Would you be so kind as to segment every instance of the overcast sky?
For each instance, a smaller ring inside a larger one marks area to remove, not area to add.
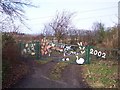
[[[118,18],[117,20],[118,12],[118,1],[120,0],[32,0],[32,2],[36,5],[40,7],[38,8],[31,8],[27,7],[25,8],[26,14],[25,14],[28,18],[29,20],[27,22],[28,26],[32,29],[30,30],[26,30],[28,29],[24,28],[24,33],[28,33],[33,34],[31,33],[37,34],[41,32],[44,28],[44,24],[48,23],[52,20],[51,19],[55,17],[56,13],[56,11],[61,12],[63,11],[76,12],[75,16],[74,17],[72,22],[75,27],[79,29],[92,29],[92,27],[93,23],[97,21],[100,22],[104,23],[106,27],[112,26],[116,23],[118,23]]]

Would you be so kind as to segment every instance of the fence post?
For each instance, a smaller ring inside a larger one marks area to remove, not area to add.
[[[22,42],[19,42],[18,45],[20,52],[22,47]]]
[[[36,53],[36,60],[40,60],[39,59],[40,51],[39,53],[40,49],[40,45],[38,41],[36,41],[35,49]]]
[[[22,53],[22,48],[23,50],[24,46],[23,42],[20,41],[18,44],[20,52]]]
[[[89,64],[90,64],[90,49],[91,47],[90,46],[86,46],[86,50],[85,48],[86,52],[85,50],[86,54],[86,62],[84,63]]]
[[[39,56],[41,59],[42,54],[41,56],[41,42],[39,42]]]

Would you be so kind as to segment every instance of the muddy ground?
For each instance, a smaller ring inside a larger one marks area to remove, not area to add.
[[[12,86],[12,88],[89,88],[89,87],[85,81],[83,80],[82,71],[82,66],[77,65],[73,64],[69,64],[64,70],[62,73],[62,78],[59,80],[51,80],[49,77],[49,75],[52,69],[56,64],[58,62],[54,62],[52,61],[45,64],[39,64],[35,63],[35,61],[34,60],[26,59],[25,60],[26,64],[30,67],[30,73],[20,80],[19,82]],[[57,57],[56,58],[57,60]]]

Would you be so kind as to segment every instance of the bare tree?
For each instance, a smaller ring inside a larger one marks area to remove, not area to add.
[[[45,24],[44,27],[42,34],[47,38],[45,39],[52,40],[52,42],[54,37],[54,33],[53,29],[48,25],[50,24]]]
[[[70,40],[70,44],[77,44],[78,38],[78,31],[75,29],[70,29],[68,32],[68,33]]]
[[[68,30],[72,27],[71,23],[72,17],[74,14],[75,13],[71,13],[64,11],[61,13],[57,13],[57,14],[51,23],[49,23],[49,26],[53,29],[54,33],[54,35],[57,39],[59,43],[61,39],[62,40],[63,40],[65,36],[66,35]]]
[[[0,3],[0,12],[3,13],[4,13],[12,17],[19,17],[19,19],[23,19],[21,18],[24,17],[24,12],[25,12],[23,8],[25,7],[23,6],[34,6],[35,8],[35,5],[32,5],[30,1],[26,0],[1,0]]]
[[[93,27],[92,27],[94,31],[94,35],[97,40],[98,43],[101,43],[103,40],[105,36],[105,28],[103,23],[99,22],[95,22],[94,24],[93,22]]]
[[[77,30],[78,36],[78,42],[84,41],[85,31],[81,29],[82,30]]]
[[[13,21],[9,18],[7,18],[3,20],[2,21],[0,24],[0,32],[21,32],[19,31],[21,26],[20,24],[15,25],[15,23],[13,23]]]
[[[24,8],[24,6],[31,6],[35,7],[35,5],[32,5],[30,1],[26,0],[0,0],[0,18],[2,18],[0,22],[1,23],[3,23],[4,20],[5,22],[7,18],[7,22],[9,17],[9,21],[12,22],[13,26],[15,25],[15,21],[18,21],[19,20],[22,24],[28,28],[25,23],[25,19],[26,21],[27,19],[24,14],[25,13]]]
[[[44,27],[43,33],[46,37],[49,36],[53,36],[54,33],[52,32],[54,32],[52,28],[47,24],[45,24]]]

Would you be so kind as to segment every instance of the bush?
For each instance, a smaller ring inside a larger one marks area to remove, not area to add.
[[[3,34],[2,37],[2,59],[5,60],[14,60],[18,59],[19,55],[20,57],[20,52],[18,48],[18,46],[15,41],[13,37],[11,35],[7,34]]]
[[[26,64],[20,60],[20,56],[21,56],[18,46],[14,39],[11,35],[4,33],[2,36],[2,44],[3,42],[2,49],[2,64],[3,62],[2,67],[2,88],[9,88],[25,75],[28,73],[28,69],[29,69],[27,65],[26,67]]]

